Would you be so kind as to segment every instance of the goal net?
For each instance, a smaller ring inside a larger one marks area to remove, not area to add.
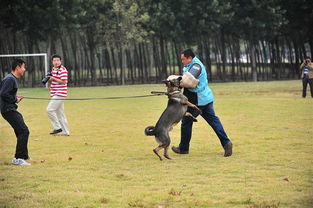
[[[47,53],[35,53],[31,54],[0,54],[0,79],[2,80],[5,75],[11,71],[11,64],[14,58],[19,58],[23,59],[26,63],[26,72],[24,76],[21,80],[21,85],[27,87],[31,87],[42,86],[41,81],[47,73],[48,71],[48,66]]]

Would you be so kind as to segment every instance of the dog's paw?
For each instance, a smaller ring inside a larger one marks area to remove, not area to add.
[[[170,160],[172,160],[172,158],[167,155],[164,155],[164,157]]]

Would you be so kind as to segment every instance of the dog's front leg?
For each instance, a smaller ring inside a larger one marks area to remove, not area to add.
[[[186,112],[184,116],[188,116],[192,117],[193,121],[196,122],[197,122],[197,120],[190,112]]]
[[[189,107],[191,107],[197,109],[200,113],[201,115],[202,113],[201,109],[200,109],[195,105],[191,103],[187,100],[185,101],[181,101],[181,103],[188,106]]]

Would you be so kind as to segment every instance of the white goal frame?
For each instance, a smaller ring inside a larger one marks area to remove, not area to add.
[[[36,53],[32,54],[0,54],[0,57],[21,57],[36,56],[44,56],[45,70],[45,74],[49,73],[48,72],[48,64],[47,53]],[[47,88],[47,83],[46,86]]]

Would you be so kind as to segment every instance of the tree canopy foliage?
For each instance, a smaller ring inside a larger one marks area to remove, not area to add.
[[[0,10],[0,54],[25,53],[46,52],[50,55],[56,53],[61,54],[64,58],[64,63],[70,71],[72,83],[76,85],[116,84],[157,82],[171,73],[180,73],[182,67],[179,59],[180,51],[184,48],[189,47],[193,48],[206,65],[210,80],[236,81],[241,80],[266,80],[286,78],[296,78],[298,74],[298,67],[304,56],[313,54],[313,1],[303,0],[182,0],[175,1],[156,0],[42,0],[2,0],[2,6]],[[29,60],[30,69],[26,84],[34,86],[39,77],[43,76],[43,71],[35,68],[43,62],[38,60]],[[8,61],[0,58],[0,78],[5,74]]]

